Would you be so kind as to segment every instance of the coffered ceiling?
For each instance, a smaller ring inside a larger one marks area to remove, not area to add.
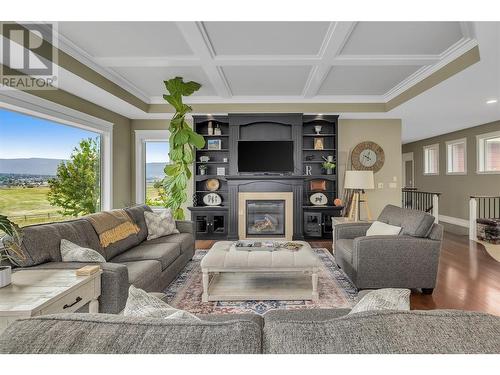
[[[387,102],[475,46],[477,42],[469,24],[464,22],[60,22],[59,27],[59,48],[91,67],[148,104],[164,103],[162,96],[165,92],[163,80],[176,76],[201,83],[203,88],[187,101],[194,103],[228,103],[307,102],[330,103]]]

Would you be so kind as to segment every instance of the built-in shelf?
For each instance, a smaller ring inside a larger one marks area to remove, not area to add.
[[[206,179],[214,178],[224,180],[226,179],[226,176],[218,175],[196,175],[195,177],[197,181],[202,181]]]
[[[323,137],[334,136],[337,134],[331,133],[328,134],[324,133],[326,134],[303,134],[304,137]]]
[[[206,162],[196,161],[197,164],[227,164],[230,162],[218,161],[210,161]]]
[[[227,152],[230,150],[226,149],[209,149],[203,148],[205,149],[199,149],[196,151],[201,152]]]
[[[302,205],[303,209],[322,209],[337,210],[341,210],[345,207],[343,206],[336,206],[326,205],[322,206],[306,205]]]
[[[217,190],[213,191],[207,190],[196,190],[196,192],[201,193],[226,193],[229,191],[225,190]]]
[[[227,135],[215,135],[201,134],[203,137],[210,138],[228,137],[230,136],[226,134]]]
[[[321,151],[319,152],[328,151],[334,151],[336,150],[332,148],[316,149],[305,149],[304,147],[303,151],[308,151],[306,152],[315,151]]]

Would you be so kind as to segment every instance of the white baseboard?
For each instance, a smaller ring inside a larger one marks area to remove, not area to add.
[[[455,225],[467,228],[469,228],[469,221],[465,219],[458,218],[444,215],[439,215],[439,221],[445,222],[446,223]]]

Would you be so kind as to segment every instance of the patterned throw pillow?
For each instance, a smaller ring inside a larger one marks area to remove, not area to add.
[[[61,239],[60,246],[61,257],[63,262],[86,262],[105,263],[106,261],[104,257],[101,254],[94,250],[89,248],[85,248],[71,242],[65,239]]]
[[[393,310],[410,311],[410,289],[402,289],[386,288],[373,291],[366,294],[353,308],[348,314],[353,314],[366,311],[383,310]]]
[[[143,317],[167,319],[177,319],[193,321],[200,321],[200,319],[194,315],[188,312],[174,308],[155,296],[149,294],[143,290],[135,287],[131,285],[129,288],[129,293],[125,308],[123,312],[124,316]]]
[[[145,210],[144,215],[148,232],[147,240],[152,240],[163,236],[180,233],[176,228],[176,224],[170,209],[165,210],[158,213],[146,211]]]

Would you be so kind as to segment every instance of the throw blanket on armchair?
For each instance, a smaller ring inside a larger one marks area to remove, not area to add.
[[[92,214],[87,217],[90,222],[98,234],[101,245],[104,248],[112,244],[128,237],[133,234],[139,233],[139,229],[138,227],[123,209],[114,210]]]

